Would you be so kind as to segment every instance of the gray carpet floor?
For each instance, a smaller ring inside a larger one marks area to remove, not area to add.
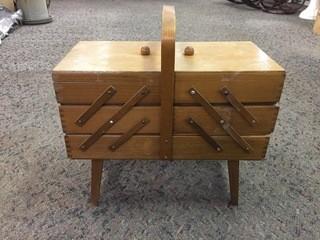
[[[143,0],[109,1],[67,1],[57,0],[52,2],[51,11],[55,21],[46,25],[21,27],[4,40],[0,50],[0,239],[223,239],[320,239],[320,145],[319,141],[320,107],[320,38],[312,34],[312,22],[301,20],[295,15],[271,15],[222,0],[174,1],[166,2],[175,5],[177,14],[177,39],[181,41],[220,40],[252,40],[287,70],[287,76],[280,104],[281,109],[265,162],[241,162],[240,199],[238,208],[228,208],[228,181],[225,161],[176,161],[172,162],[158,161],[105,161],[101,205],[94,209],[88,204],[90,161],[71,161],[67,159],[50,72],[74,44],[81,40],[160,40],[160,22],[162,1]]]

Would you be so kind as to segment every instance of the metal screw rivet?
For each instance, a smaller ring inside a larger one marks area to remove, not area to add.
[[[195,91],[193,90],[191,90],[190,93],[191,95],[195,95]]]
[[[150,91],[146,90],[142,92],[141,91],[141,95],[145,95]]]
[[[195,122],[191,119],[190,118],[189,123],[192,123]]]
[[[112,124],[115,122],[112,120],[110,120],[109,123]]]
[[[256,120],[252,120],[252,123],[256,123]]]
[[[225,121],[224,120],[220,120],[220,123],[223,124],[224,124]]]
[[[228,95],[229,93],[226,89],[224,92],[225,95]]]
[[[219,153],[221,150],[221,148],[217,147],[217,149],[216,149]]]

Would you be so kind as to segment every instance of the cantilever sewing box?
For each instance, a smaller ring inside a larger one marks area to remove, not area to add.
[[[68,157],[72,159],[88,159],[92,160],[91,202],[97,206],[99,199],[103,160],[218,160],[227,160],[228,164],[231,204],[238,205],[239,177],[239,160],[259,160],[264,159],[270,136],[274,128],[279,108],[276,104],[280,98],[285,76],[285,70],[251,42],[175,42],[175,13],[173,7],[164,6],[162,16],[162,40],[158,41],[80,41],[54,69],[52,75],[61,117]]]

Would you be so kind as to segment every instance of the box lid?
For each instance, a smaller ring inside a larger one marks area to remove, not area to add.
[[[161,68],[161,43],[153,41],[149,42],[133,41],[128,42],[126,41],[81,41],[72,48],[71,50],[54,69],[54,73],[63,72],[154,72],[160,72]],[[285,70],[255,45],[251,42],[176,42],[175,72],[262,72],[269,71],[282,72]],[[192,56],[184,56],[183,52],[186,46],[193,46],[195,54]],[[140,51],[142,46],[149,46],[151,51],[150,56],[141,56]]]

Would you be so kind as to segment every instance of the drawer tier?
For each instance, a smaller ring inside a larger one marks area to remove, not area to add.
[[[120,136],[116,135],[105,135],[98,140],[98,141],[85,151],[80,150],[79,146],[90,136],[88,135],[67,135],[65,138],[67,148],[68,156],[74,159],[92,159],[119,160],[123,159],[130,160],[152,160],[159,159],[159,145],[160,137],[158,136],[138,135],[134,136],[127,142],[115,151],[109,150],[109,146],[117,140]],[[269,137],[261,136],[257,136],[243,137],[252,147],[254,151],[247,152],[242,149],[228,136],[212,136],[216,141],[223,146],[223,150],[219,152],[216,151],[199,136],[173,136],[173,160],[217,160],[221,159],[232,160],[256,160],[263,159],[265,156],[267,145],[269,141]]]
[[[246,109],[254,116],[257,121],[256,126],[251,126],[235,109],[229,106],[215,106],[215,109],[238,131],[240,135],[265,135],[270,134],[273,130],[278,112],[278,107],[274,106],[247,106]],[[68,134],[92,134],[115,113],[120,109],[120,106],[104,106],[97,112],[94,115],[88,122],[81,127],[75,124],[80,115],[87,110],[89,106],[81,105],[63,105],[59,107],[60,111],[62,124],[64,132]],[[221,127],[221,126],[208,115],[202,107],[198,106],[188,107],[182,106],[174,107],[174,134],[179,134],[184,133],[197,135],[194,130],[186,121],[190,116],[201,125],[209,135],[226,135],[225,131]],[[150,123],[139,131],[140,134],[159,134],[160,128],[160,107],[142,107],[137,106],[130,111],[107,132],[111,134],[121,134],[128,131],[128,129],[144,117],[150,120]]]
[[[228,87],[237,98],[241,102],[245,104],[256,103],[275,103],[279,101],[284,78],[284,72],[241,72],[237,73],[175,73],[175,95],[174,104],[194,104],[192,97],[188,93],[189,89],[193,87],[198,90],[212,103],[226,103],[226,100],[219,91],[223,87]],[[123,104],[144,85],[150,87],[150,92],[138,105],[160,105],[160,97],[159,93],[160,73],[104,74],[94,73],[90,74],[80,73],[61,73],[63,74],[53,75],[55,88],[57,99],[60,104],[90,104],[108,87],[113,86],[117,92],[106,104]],[[61,77],[65,81],[58,81]]]

